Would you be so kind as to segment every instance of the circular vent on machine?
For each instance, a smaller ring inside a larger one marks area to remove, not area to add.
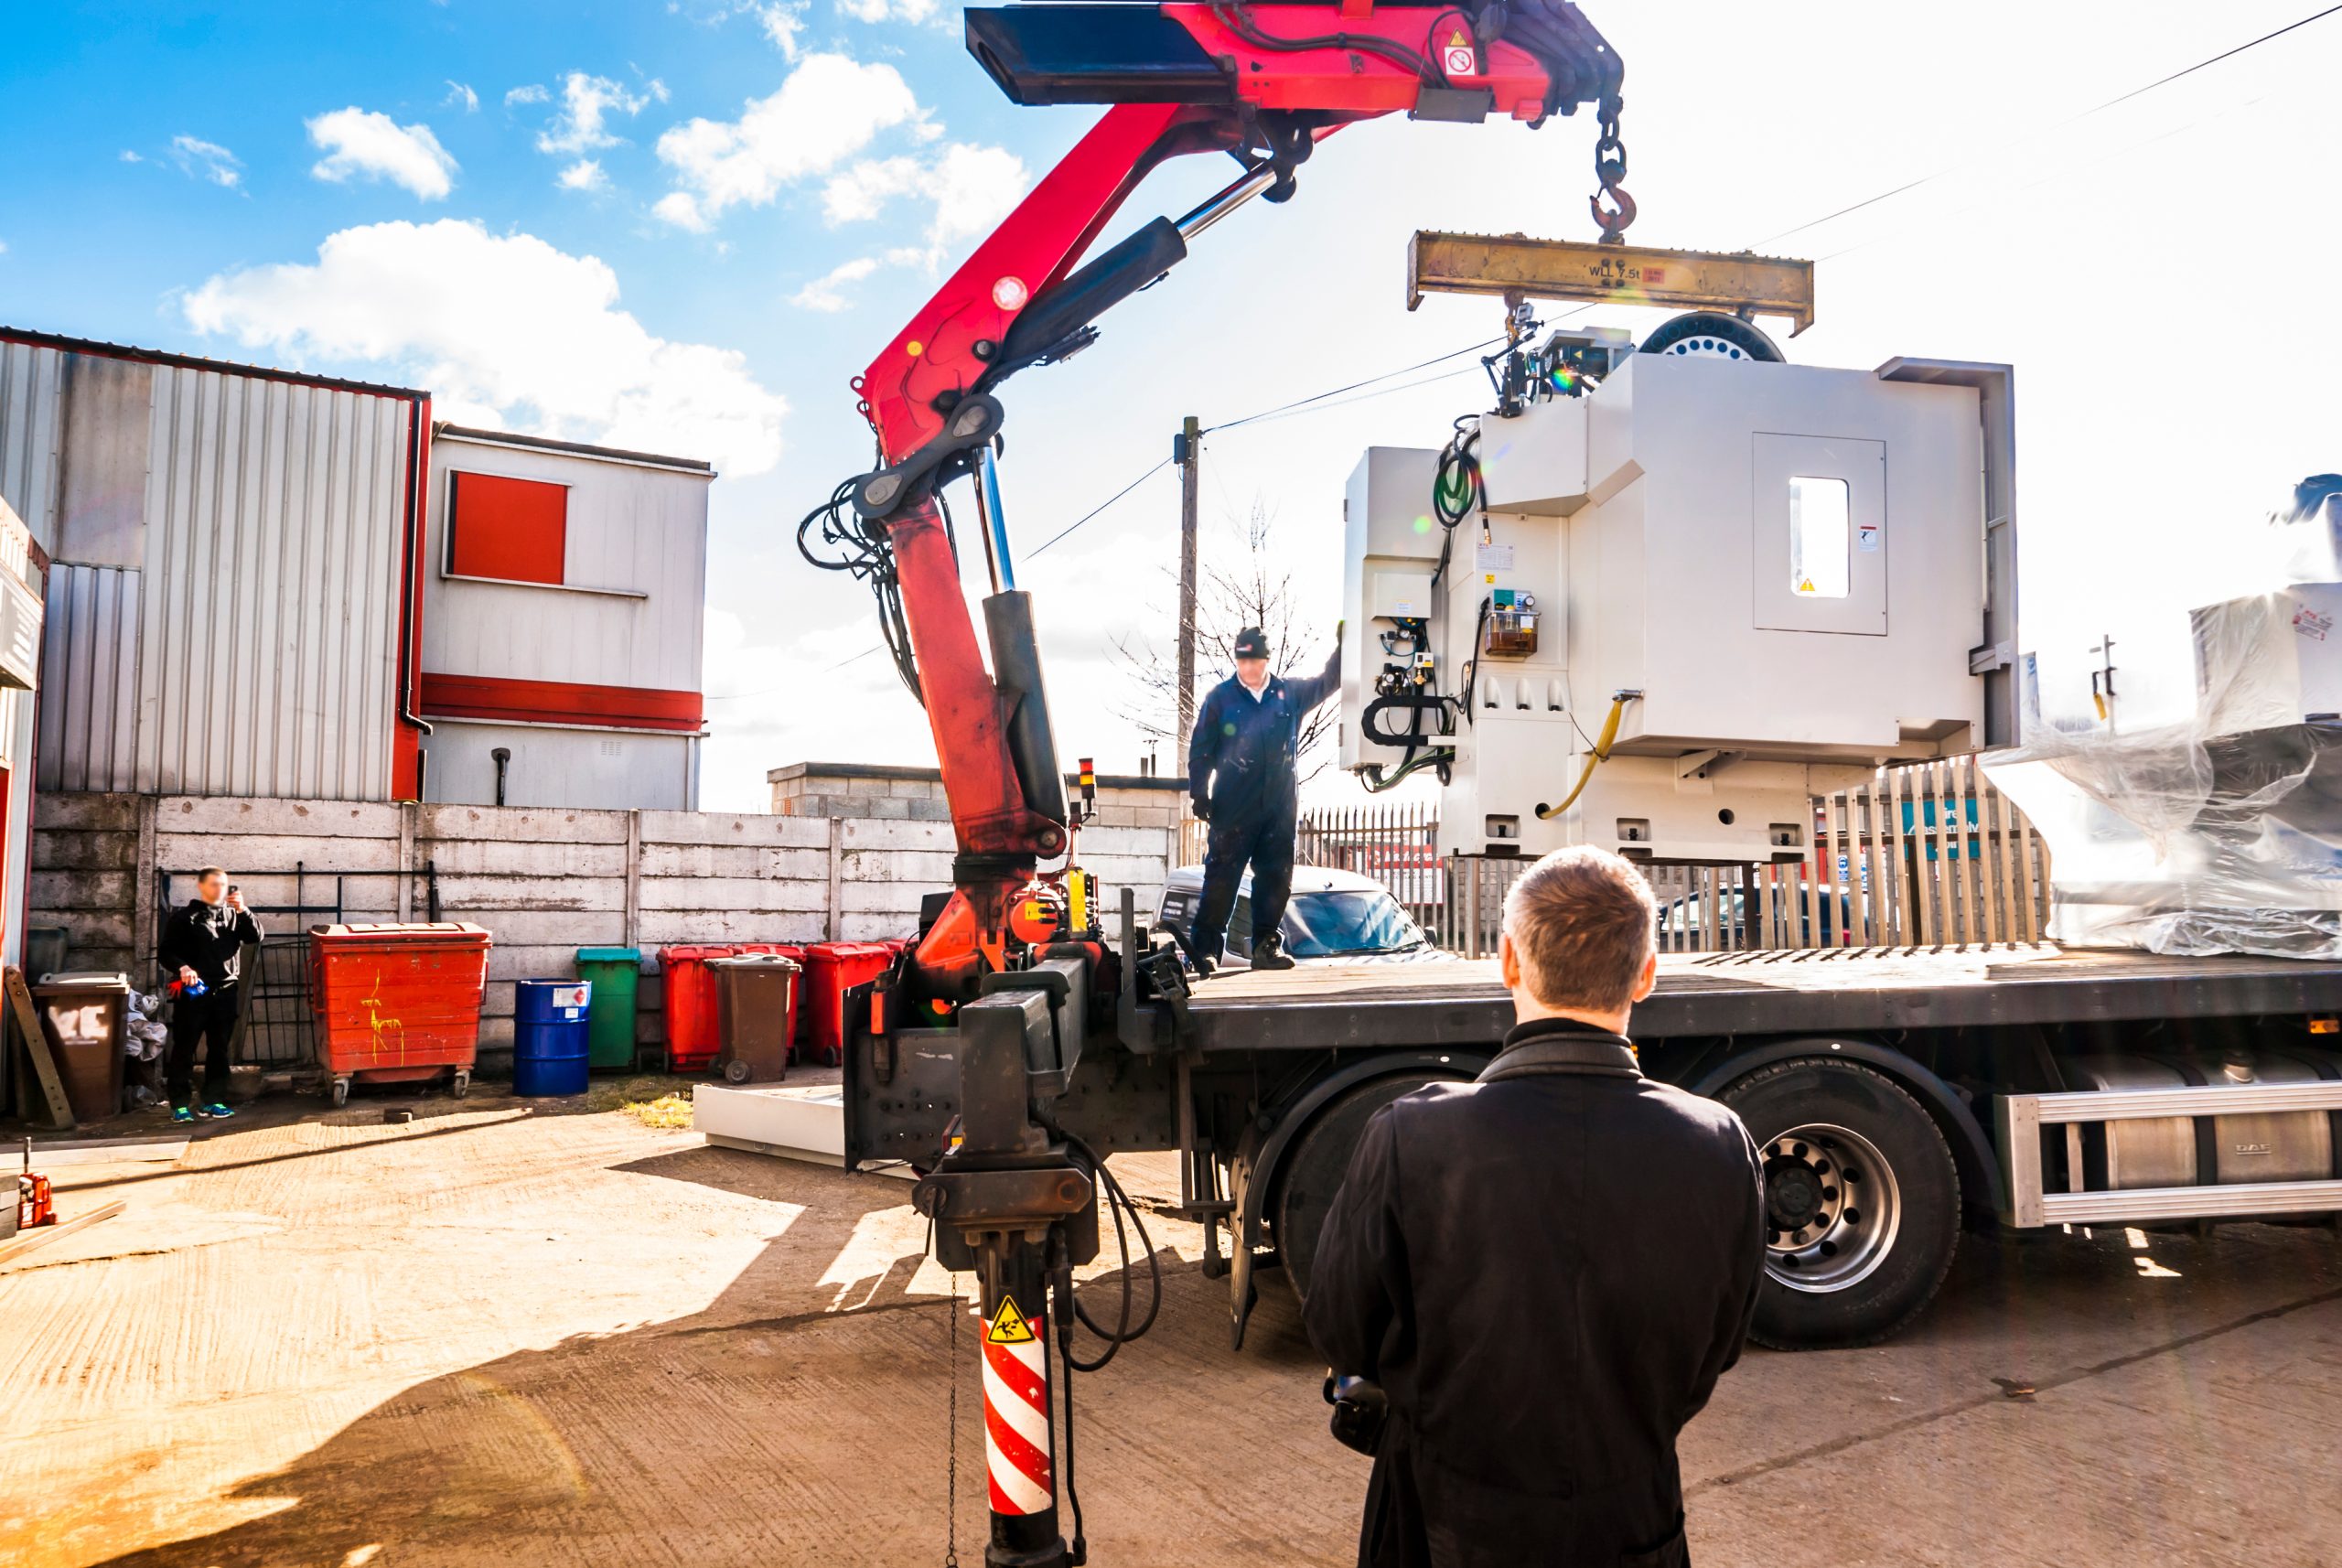
[[[1702,311],[1679,316],[1663,324],[1639,345],[1639,352],[1683,357],[1704,357],[1762,362],[1783,362],[1785,357],[1768,336],[1751,324],[1724,313]]]

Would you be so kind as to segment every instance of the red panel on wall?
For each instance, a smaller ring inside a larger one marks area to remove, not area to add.
[[[566,486],[461,471],[451,473],[448,570],[454,575],[559,585],[564,581]]]
[[[426,717],[470,718],[519,723],[559,723],[690,731],[701,729],[704,711],[701,693],[427,672],[422,675],[422,710]]]

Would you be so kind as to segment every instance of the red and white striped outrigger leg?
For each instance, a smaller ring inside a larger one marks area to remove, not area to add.
[[[983,1339],[983,1391],[991,1511],[997,1515],[1027,1516],[1053,1512],[1056,1503],[1051,1459],[1050,1416],[1045,1319],[1040,1316],[1025,1318],[1014,1296],[1004,1298],[990,1322],[979,1321]]]

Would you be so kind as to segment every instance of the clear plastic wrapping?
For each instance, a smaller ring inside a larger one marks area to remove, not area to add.
[[[2134,734],[2111,734],[2103,717],[2028,725],[2026,746],[1984,758],[1988,775],[2026,813],[2051,850],[2052,939],[2069,945],[2133,947],[2170,955],[2241,954],[2342,960],[2342,582],[2302,582],[2201,607],[2191,614],[2197,693],[2192,716]],[[2329,541],[2323,524],[2294,531],[2287,548]]]

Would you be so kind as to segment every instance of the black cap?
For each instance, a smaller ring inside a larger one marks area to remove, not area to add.
[[[1234,656],[1239,659],[1253,658],[1265,659],[1270,658],[1270,645],[1263,630],[1256,627],[1247,627],[1238,633],[1233,645]]]

